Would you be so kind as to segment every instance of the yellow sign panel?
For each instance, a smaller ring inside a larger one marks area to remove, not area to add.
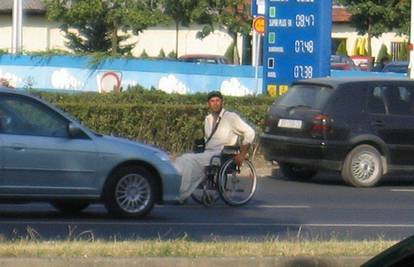
[[[279,95],[281,95],[285,94],[288,90],[288,85],[280,85],[279,88]]]
[[[257,16],[253,21],[253,28],[256,32],[260,34],[264,34],[265,30],[265,18],[262,16]]]
[[[273,97],[276,96],[277,96],[277,86],[275,85],[268,85],[267,87],[267,91],[269,95]]]

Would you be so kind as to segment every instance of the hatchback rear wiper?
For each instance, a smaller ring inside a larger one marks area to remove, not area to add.
[[[287,110],[288,112],[293,109],[300,108],[312,108],[310,106],[306,105],[293,105],[295,106],[291,106],[287,108]]]

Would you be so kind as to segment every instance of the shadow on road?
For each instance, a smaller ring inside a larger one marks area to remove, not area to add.
[[[309,180],[303,181],[305,180],[293,180],[285,177],[280,174],[278,169],[273,169],[270,178],[278,180],[298,183],[303,184],[331,185],[351,187],[344,182],[339,172],[325,171],[317,174],[316,176]],[[414,186],[414,174],[404,174],[398,173],[400,174],[385,175],[376,187],[409,187]]]

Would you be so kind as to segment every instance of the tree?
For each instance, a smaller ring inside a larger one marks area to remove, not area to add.
[[[161,49],[158,55],[158,58],[165,58],[166,56],[166,55],[163,49],[161,47]]]
[[[368,55],[372,57],[371,42],[372,37],[379,37],[382,33],[390,31],[397,27],[402,27],[403,23],[397,23],[398,20],[405,20],[400,15],[396,13],[396,9],[401,10],[407,7],[402,3],[410,0],[337,0],[337,2],[346,6],[352,15],[351,25],[357,29],[358,33],[363,35],[365,34],[369,35],[367,41]]]
[[[346,56],[348,54],[347,51],[346,44],[346,40],[341,40],[337,48],[336,53],[338,55],[342,55]]]
[[[378,50],[378,54],[376,58],[376,62],[378,63],[382,62],[384,58],[386,59],[390,59],[391,57],[391,56],[388,52],[388,50],[386,46],[387,45],[382,44],[379,51]]]
[[[153,8],[153,1],[147,0],[45,0],[49,20],[62,21],[61,28],[65,33],[68,40],[68,46],[76,52],[109,52],[113,55],[124,54],[129,53],[134,45],[121,45],[120,43],[129,38],[129,34],[120,35],[119,30],[126,32],[131,29],[136,35],[149,26],[158,23],[160,18],[158,10]]]
[[[405,34],[408,35],[410,34],[410,25],[411,19],[410,15],[411,9],[411,0],[394,0],[393,8],[389,9],[389,14],[391,26],[393,28],[399,33]]]
[[[402,46],[401,47],[400,53],[398,55],[398,60],[400,60],[404,61],[409,60],[409,51],[408,44],[407,42],[403,42]]]
[[[199,38],[203,38],[214,32],[216,26],[224,26],[230,36],[233,40],[234,49],[233,50],[233,62],[237,64],[240,63],[237,47],[237,38],[238,34],[246,35],[250,34],[252,19],[250,15],[250,1],[240,0],[200,0],[198,6],[193,12],[193,16],[198,23],[205,24],[201,32],[197,33]]]
[[[192,15],[193,10],[197,7],[197,0],[161,0],[162,7],[163,13],[171,18],[175,22],[176,36],[176,47],[175,45],[176,57],[178,53],[179,39],[178,41],[179,29],[180,25],[188,27],[191,21]]]

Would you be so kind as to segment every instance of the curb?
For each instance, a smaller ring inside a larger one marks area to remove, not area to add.
[[[362,257],[307,257],[232,257],[210,258],[205,257],[195,258],[173,257],[138,257],[128,258],[104,257],[90,258],[86,257],[82,258],[67,257],[49,258],[0,258],[0,266],[7,267],[24,267],[28,266],[33,267],[64,267],[68,266],[85,267],[125,267],[138,266],[153,267],[176,266],[191,267],[195,266],[200,267],[212,267],[210,266],[221,267],[235,266],[242,267],[252,266],[259,267],[294,267],[298,266],[303,267],[348,267],[359,266],[371,258],[367,256]]]

